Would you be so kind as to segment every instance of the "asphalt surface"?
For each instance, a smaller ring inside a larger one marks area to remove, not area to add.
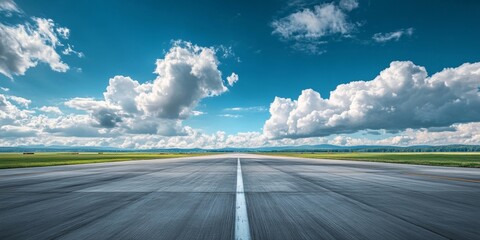
[[[0,239],[235,239],[235,211],[237,184],[237,158],[240,158],[250,235],[252,239],[480,239],[480,169],[453,168],[331,160],[319,160],[275,157],[241,154],[225,154],[206,157],[121,162],[21,169],[0,170]]]

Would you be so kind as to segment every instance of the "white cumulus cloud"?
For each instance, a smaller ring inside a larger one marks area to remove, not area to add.
[[[142,90],[136,98],[137,106],[144,112],[161,118],[172,119],[183,119],[191,115],[193,110],[197,105],[201,99],[219,95],[227,91],[227,87],[224,84],[220,70],[218,68],[218,61],[213,48],[201,47],[188,42],[175,42],[173,47],[167,53],[164,59],[158,59],[156,63],[157,66],[155,72],[159,76],[150,84],[142,86]]]
[[[48,64],[53,71],[61,72],[65,72],[70,68],[67,64],[63,62],[57,50],[65,44],[59,39],[68,40],[70,33],[68,28],[58,26],[52,19],[35,17],[26,17],[22,14],[17,17],[24,23],[11,24],[7,23],[7,20],[0,22],[0,73],[11,79],[15,76],[24,75],[28,69],[37,66],[38,62]],[[13,1],[5,0],[0,0],[0,11],[15,12],[21,12]],[[63,52],[65,54],[75,54],[82,58],[83,53],[75,51],[72,46],[68,45]]]
[[[227,77],[227,81],[230,86],[233,86],[239,79],[238,75],[236,73],[232,73],[231,75]]]
[[[62,54],[66,55],[70,55],[73,54],[80,58],[83,58],[84,56],[85,55],[81,52],[77,51],[72,48],[74,47],[69,44],[67,44],[67,46],[62,52]]]
[[[352,10],[358,7],[358,2],[354,0],[342,0],[339,6],[334,3],[328,3],[317,5],[312,8],[308,8],[302,9],[282,18],[273,21],[271,25],[274,29],[273,34],[280,36],[281,39],[288,41],[293,41],[292,48],[313,53],[324,53],[318,46],[327,42],[326,37],[335,35],[340,36],[348,36],[355,28],[356,24],[349,21],[347,13]]]
[[[0,126],[0,137],[9,138],[15,138],[31,136],[35,136],[38,132],[39,131],[28,127],[19,126],[5,125],[4,126]]]
[[[8,95],[0,94],[0,126],[13,125],[20,126],[24,125],[28,118],[32,115],[32,111],[25,109],[30,104],[30,100],[21,97]]]
[[[0,0],[0,12],[5,12],[9,13],[14,12],[21,12],[16,3],[12,0]]]
[[[58,107],[52,106],[43,106],[38,109],[41,111],[47,113],[62,114],[62,112]]]
[[[58,27],[57,26],[56,31],[63,39],[68,39],[70,35],[70,29],[69,29],[65,27]]]
[[[69,69],[68,65],[62,62],[59,55],[55,49],[58,43],[58,39],[53,31],[53,21],[47,19],[35,18],[36,25],[27,24],[23,25],[9,26],[0,23],[0,73],[10,78],[14,75],[24,75],[27,69],[36,66],[40,62],[48,63],[52,70],[60,72],[64,72]]]
[[[330,4],[318,5],[311,9],[303,9],[288,16],[275,21],[271,24],[274,28],[274,33],[277,34],[286,39],[294,38],[292,39],[312,38],[314,39],[333,34],[346,34],[352,29],[352,25],[347,21],[347,17],[342,10],[332,3],[328,3]]]
[[[16,102],[16,103],[28,108],[28,107],[31,102],[31,100],[21,97],[15,96],[7,96],[7,98],[15,102]]]
[[[264,134],[271,138],[294,138],[318,136],[326,136],[334,134],[351,133],[368,129],[385,129],[391,131],[399,131],[410,128],[414,129],[449,126],[455,123],[463,123],[480,121],[480,93],[478,89],[480,82],[480,63],[466,63],[456,68],[447,68],[429,77],[425,68],[408,61],[404,62],[393,62],[374,79],[370,81],[358,81],[340,85],[330,93],[330,98],[322,98],[319,93],[311,89],[304,90],[297,100],[276,97],[269,108],[271,116],[264,125]]]
[[[203,113],[195,109],[200,101],[205,98],[220,95],[228,90],[224,83],[221,72],[218,68],[219,63],[213,47],[201,47],[188,42],[176,41],[163,58],[156,61],[157,66],[155,71],[158,75],[156,79],[151,82],[142,83],[125,76],[115,76],[109,80],[109,84],[104,94],[104,99],[82,98],[74,98],[64,103],[68,107],[84,111],[91,116],[93,126],[101,128],[118,129],[126,133],[137,134],[157,134],[166,136],[183,135],[187,133],[187,129],[182,125],[182,121],[191,116],[197,116]]]

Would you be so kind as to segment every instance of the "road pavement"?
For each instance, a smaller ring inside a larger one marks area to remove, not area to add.
[[[480,239],[480,169],[475,169],[332,160],[318,160],[233,153],[199,157],[30,168],[0,170],[0,239],[233,239],[237,238],[250,239]]]

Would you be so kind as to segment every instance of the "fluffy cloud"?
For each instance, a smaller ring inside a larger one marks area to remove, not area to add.
[[[406,29],[401,29],[393,32],[385,33],[377,33],[373,35],[372,39],[377,42],[383,43],[384,42],[393,41],[397,41],[404,36],[409,36],[413,35],[414,28],[408,28]]]
[[[239,78],[237,74],[236,73],[232,73],[231,75],[227,77],[227,81],[230,86],[232,86],[237,82]]]
[[[215,48],[200,47],[189,42],[177,41],[167,53],[164,58],[156,61],[157,66],[155,71],[158,75],[154,81],[141,84],[137,81],[125,76],[115,76],[109,80],[109,84],[104,94],[104,99],[100,100],[89,98],[74,98],[64,103],[68,107],[87,112],[93,118],[93,126],[101,128],[118,128],[127,133],[136,134],[157,134],[166,136],[185,135],[187,131],[181,121],[191,116],[197,116],[203,113],[195,110],[199,102],[205,98],[220,95],[228,90],[222,78],[222,74],[218,68],[219,63],[216,56]]]
[[[198,116],[206,114],[205,112],[199,111],[192,111],[192,115],[194,116]]]
[[[73,49],[73,48],[74,47],[69,44],[67,44],[67,46],[62,52],[62,54],[67,55],[71,55],[73,54],[80,58],[83,58],[84,56],[84,54]],[[59,32],[59,34],[67,34],[62,36],[65,38],[68,38],[68,31],[67,33],[63,32]]]
[[[102,109],[95,110],[92,115],[97,122],[98,124],[97,126],[101,128],[111,128],[116,127],[118,122],[119,123],[123,121],[122,120],[120,116],[118,116],[114,110],[106,108],[100,108]]]
[[[55,117],[48,117],[44,115],[32,116],[29,120],[25,125],[42,131],[38,134],[44,138],[73,137],[71,138],[80,137],[96,137],[96,138],[117,136],[111,130],[106,130],[95,127],[95,124],[99,124],[90,116],[85,114],[71,114]]]
[[[16,101],[25,101],[29,103],[28,100],[20,97],[0,94],[0,126],[12,125],[13,126],[23,126],[27,122],[29,118],[32,114],[32,111],[25,109],[27,103],[23,104]]]
[[[219,95],[227,91],[227,87],[224,84],[221,73],[218,68],[219,63],[215,55],[215,50],[212,48],[200,47],[187,42],[175,42],[173,47],[169,50],[164,59],[158,59],[156,63],[157,66],[155,72],[159,76],[150,84],[142,85],[142,90],[136,98],[137,106],[146,113],[160,118],[171,119],[184,119],[190,115],[201,99]]]
[[[194,110],[198,103],[204,98],[220,95],[228,90],[222,78],[222,74],[218,68],[219,63],[215,55],[215,50],[212,48],[200,47],[187,42],[175,42],[173,47],[167,53],[164,59],[158,59],[156,63],[157,66],[155,72],[159,75],[154,81],[142,84],[128,77],[121,76],[117,76],[111,79],[104,95],[105,99],[105,104],[111,106],[117,106],[125,113],[133,114],[139,112],[143,115],[156,117],[162,119],[184,119],[192,115],[199,115]],[[239,77],[233,72],[231,76]]]
[[[0,23],[0,73],[12,79],[14,75],[24,75],[29,68],[34,67],[40,62],[48,64],[53,71],[64,72],[68,70],[69,66],[61,60],[61,56],[57,51],[57,47],[63,47],[64,45],[59,39],[67,40],[71,31],[67,28],[58,26],[53,20],[49,19],[33,17],[29,19],[22,15],[19,15],[19,19],[24,20],[24,23],[12,25],[4,22]],[[0,11],[5,11],[9,13],[19,13],[20,11],[14,2],[9,0],[0,0]],[[68,45],[62,53],[69,55],[73,53],[81,57],[83,53],[75,51],[72,46]]]
[[[449,126],[450,130],[436,131],[432,131],[429,129],[423,129],[417,130],[411,129],[407,129],[407,131],[403,132],[398,136],[393,137],[385,139],[379,141],[379,143],[384,144],[395,145],[399,141],[406,145],[415,145],[430,144],[434,145],[455,144],[461,143],[462,144],[470,144],[477,145],[480,141],[480,122],[471,122],[473,123],[455,124]]]
[[[120,107],[124,112],[129,113],[134,113],[138,112],[136,98],[143,89],[149,89],[152,87],[147,84],[142,87],[141,86],[138,81],[133,80],[129,77],[120,76],[116,76],[109,80],[109,84],[104,95],[105,100],[112,105]]]
[[[18,104],[23,105],[23,106],[28,108],[28,107],[31,102],[31,100],[21,97],[15,96],[7,96],[7,98],[13,101]]]
[[[47,113],[62,114],[62,112],[58,107],[52,106],[43,106],[38,109],[41,111]]]
[[[350,22],[346,13],[358,7],[358,2],[354,0],[342,0],[339,7],[333,3],[328,3],[314,6],[313,9],[306,8],[293,13],[283,18],[273,21],[271,25],[274,29],[273,34],[280,36],[283,40],[295,42],[292,47],[298,50],[306,51],[314,53],[321,53],[324,51],[319,49],[319,45],[325,43],[325,37],[334,35],[347,36],[355,29],[355,24]]]
[[[0,0],[0,12],[5,12],[9,13],[14,12],[20,12],[20,10],[16,4],[13,0]]]
[[[385,69],[372,81],[359,81],[340,85],[330,93],[330,98],[322,98],[319,93],[311,89],[304,90],[297,100],[276,97],[270,107],[271,116],[264,125],[264,134],[271,138],[296,138],[318,136],[326,136],[334,134],[351,133],[367,129],[385,129],[391,131],[400,131],[410,128],[414,129],[449,126],[453,124],[480,121],[480,93],[478,89],[480,82],[480,63],[466,63],[456,68],[449,68],[428,77],[425,68],[409,62],[392,62],[389,68]]]
[[[26,127],[18,126],[6,125],[0,127],[0,137],[9,138],[16,138],[25,137],[36,136],[38,132],[37,130]]]
[[[93,98],[82,98],[78,97],[69,100],[65,102],[65,105],[71,108],[79,110],[90,111],[96,110],[103,107],[107,107],[107,103],[104,101],[98,101]]]
[[[273,33],[277,34],[286,39],[301,39],[306,38],[315,39],[334,34],[346,34],[352,29],[352,25],[347,20],[346,14],[338,7],[332,3],[328,3],[330,4],[318,5],[311,9],[303,9],[288,16],[275,21],[271,25],[275,28]]]
[[[2,110],[6,109],[5,108],[9,103],[6,98],[5,95],[1,94],[0,95],[0,108],[4,108]]]
[[[69,69],[68,65],[62,62],[59,55],[55,49],[59,43],[58,39],[54,30],[54,24],[52,20],[39,18],[34,18],[35,25],[26,24],[24,25],[8,26],[0,23],[0,73],[10,78],[14,75],[23,75],[28,68],[36,66],[40,62],[48,63],[52,70],[60,72],[64,72]]]
[[[359,5],[358,1],[356,0],[341,0],[339,4],[340,7],[348,11],[350,11],[358,7]]]
[[[56,27],[56,32],[64,39],[68,39],[70,35],[70,29],[69,29],[65,27],[58,27],[57,29]],[[72,50],[71,47],[70,50]]]
[[[401,146],[424,145],[435,145],[458,144],[477,145],[480,140],[480,122],[474,122],[470,123],[454,124],[444,128],[432,131],[431,128],[413,129],[407,129],[392,136],[385,137],[377,140],[374,140],[370,138],[347,135],[339,135],[326,141],[331,144],[348,146],[357,145],[378,145]]]

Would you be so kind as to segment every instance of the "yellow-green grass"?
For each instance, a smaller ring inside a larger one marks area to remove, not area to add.
[[[365,153],[361,152],[347,153],[315,153],[285,152],[280,152],[276,153],[263,153],[270,155],[276,155],[296,157],[310,158],[323,159],[344,160],[369,161],[374,162],[400,163],[405,164],[430,165],[441,166],[470,167],[475,168],[480,168],[480,153],[477,152],[473,153],[459,153],[455,152],[441,153]]]
[[[0,169],[11,168],[34,167],[49,166],[62,165],[79,164],[94,163],[111,162],[135,160],[139,160],[160,159],[169,158],[188,157],[205,155],[213,153],[132,153],[127,153],[54,153],[36,153],[32,154],[14,153],[0,153]]]

